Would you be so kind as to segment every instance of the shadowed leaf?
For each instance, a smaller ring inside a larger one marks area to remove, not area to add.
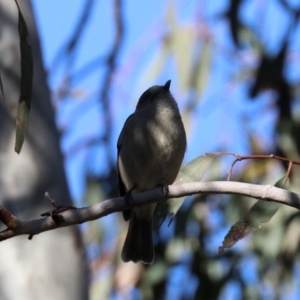
[[[2,82],[1,73],[0,75],[0,87],[3,98],[5,98],[4,95],[3,83]]]
[[[275,202],[258,200],[245,215],[245,216],[232,226],[230,230],[226,236],[221,247],[219,247],[219,253],[223,252],[225,248],[229,248],[233,246],[237,242],[248,235],[250,233],[260,229],[263,223],[266,223],[273,217],[280,207],[281,204]],[[283,188],[286,182],[286,177],[282,177],[275,185],[276,187]]]
[[[18,8],[18,27],[20,39],[21,66],[21,80],[20,97],[18,107],[16,126],[16,135],[15,152],[20,153],[24,141],[28,126],[30,109],[31,103],[31,99],[33,79],[33,63],[31,46],[27,43],[28,30],[25,21],[21,12],[17,1],[15,0],[16,4]]]
[[[216,157],[222,153],[209,153],[204,156],[199,156],[183,167],[181,169],[174,184],[178,184],[186,182],[200,181],[203,177],[208,168]],[[169,224],[170,224],[184,201],[185,197],[180,197],[182,198],[169,199],[166,201],[162,201],[158,203],[157,208],[157,217],[162,220],[161,224],[165,219],[168,213],[171,213],[172,217]]]
[[[24,140],[26,132],[28,127],[29,117],[29,108],[25,101],[20,101],[18,105],[17,118],[16,125],[17,129],[16,134],[16,138],[15,151],[18,153],[20,153]]]

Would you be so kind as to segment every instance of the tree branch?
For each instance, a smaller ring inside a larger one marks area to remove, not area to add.
[[[199,182],[170,185],[167,193],[164,189],[158,188],[142,193],[132,195],[131,203],[126,204],[124,197],[120,197],[106,200],[98,204],[88,207],[65,211],[60,214],[60,222],[56,223],[52,217],[42,218],[29,221],[21,221],[11,214],[0,205],[0,219],[8,228],[0,233],[0,241],[5,240],[20,235],[28,235],[31,237],[42,232],[98,219],[112,213],[121,211],[128,208],[142,205],[148,203],[152,203],[172,198],[176,198],[196,194],[236,194],[250,197],[265,201],[271,201],[281,203],[295,208],[300,210],[300,195],[293,192],[275,187],[271,185],[258,185],[236,182],[228,182],[217,181],[213,182]]]

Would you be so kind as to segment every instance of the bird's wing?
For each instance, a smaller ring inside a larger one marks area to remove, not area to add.
[[[119,167],[119,159],[120,151],[122,146],[122,142],[124,134],[124,129],[129,120],[132,116],[131,114],[127,119],[119,136],[117,144],[117,156],[118,154],[117,163],[117,170],[118,178],[119,192],[120,196],[125,196],[126,192],[126,189],[121,177]],[[122,212],[124,220],[127,221],[130,219],[131,213],[131,209],[127,209],[129,210],[125,210]]]
[[[119,144],[117,145],[118,153],[117,170],[118,180],[119,190],[119,194],[120,196],[124,196],[126,192],[125,186],[122,180],[119,169],[119,158],[120,148]]]

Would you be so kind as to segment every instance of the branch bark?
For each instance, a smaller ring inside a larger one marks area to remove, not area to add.
[[[125,209],[149,203],[196,194],[236,194],[250,197],[265,201],[272,201],[293,207],[300,210],[300,195],[293,192],[275,187],[271,185],[257,185],[237,182],[219,181],[214,182],[199,182],[179,184],[168,186],[168,193],[164,189],[158,188],[141,193],[132,195],[132,200],[127,204],[124,197],[120,197],[106,200],[98,204],[88,207],[65,211],[59,214],[59,222],[55,221],[52,217],[42,218],[29,221],[22,221],[13,216],[16,220],[13,222],[18,225],[10,227],[0,232],[0,242],[19,235],[29,235],[29,237],[47,231],[98,219],[112,213],[119,212]],[[0,220],[7,220],[7,216],[2,216],[2,211],[7,212],[0,205]],[[5,221],[7,226],[10,221]]]

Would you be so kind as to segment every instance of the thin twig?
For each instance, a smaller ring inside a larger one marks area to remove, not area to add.
[[[116,68],[117,64],[117,60],[121,47],[123,39],[124,33],[124,22],[122,12],[122,0],[114,0],[114,11],[116,32],[112,47],[107,57],[107,65],[106,72],[102,85],[100,95],[100,99],[102,106],[103,110],[103,114],[105,119],[103,123],[104,129],[104,141],[106,146],[106,150],[107,160],[110,165],[114,165],[114,159],[111,155],[112,120],[111,117],[111,103],[110,94],[112,82],[112,78]]]
[[[58,51],[56,55],[55,55],[52,63],[51,74],[54,73],[55,70],[58,66],[61,60],[62,61],[67,56],[72,56],[77,47],[86,27],[88,23],[88,21],[93,10],[92,10],[95,3],[95,0],[88,0],[84,3],[84,7],[83,7],[81,16],[80,16],[77,24],[70,38]]]
[[[231,165],[231,166],[228,171],[228,174],[227,181],[231,181],[230,180],[232,173],[233,168],[236,163],[243,160],[256,159],[274,159],[279,160],[283,162],[286,162],[293,165],[300,165],[300,161],[293,160],[289,159],[279,156],[272,154],[265,155],[261,154],[257,155],[248,155],[242,156],[232,152],[220,152],[220,154],[228,154],[236,157],[236,158]]]
[[[48,192],[45,192],[45,196],[57,210],[58,209],[60,208],[60,205],[52,198]]]

